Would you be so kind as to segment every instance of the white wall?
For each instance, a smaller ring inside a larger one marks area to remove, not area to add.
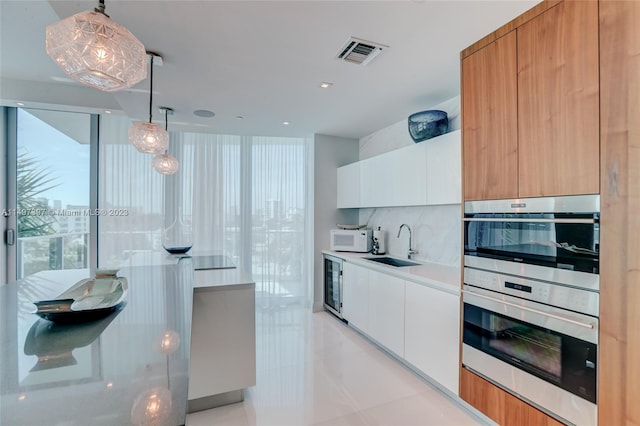
[[[324,135],[314,135],[314,167],[313,176],[314,186],[313,190],[314,198],[313,249],[314,282],[313,311],[323,310],[323,273],[322,250],[329,249],[329,230],[335,228],[337,224],[355,224],[358,220],[358,209],[337,209],[337,176],[336,169],[341,166],[358,161],[359,149],[359,140],[340,138]]]
[[[359,223],[367,223],[370,228],[375,229],[379,226],[386,231],[386,253],[395,257],[406,257],[408,248],[408,235],[405,229],[398,239],[397,234],[401,224],[408,224],[412,231],[412,248],[418,251],[414,258],[420,260],[456,266],[460,266],[461,244],[461,204],[450,205],[364,209],[359,210]],[[359,160],[367,158],[414,143],[409,134],[406,119],[359,139]],[[460,98],[459,96],[427,109],[438,109],[447,112],[450,123],[450,131],[461,129],[460,114]],[[427,140],[419,143],[430,143]]]
[[[6,169],[7,159],[6,144],[4,141],[0,146],[0,198],[3,210],[7,208],[7,194]],[[0,246],[0,268],[0,285],[6,284],[7,280],[7,245],[3,242]],[[6,129],[5,123],[6,119],[6,108],[0,106],[0,136],[0,140],[5,141]],[[0,233],[3,239],[6,231],[7,220],[0,220]]]

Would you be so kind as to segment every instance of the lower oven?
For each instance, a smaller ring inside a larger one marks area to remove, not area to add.
[[[465,268],[465,283],[463,293],[463,343],[462,358],[463,366],[562,421],[575,424],[597,424],[598,304],[599,296],[597,292],[519,277]]]

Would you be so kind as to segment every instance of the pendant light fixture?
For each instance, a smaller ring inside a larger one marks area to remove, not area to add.
[[[153,157],[152,162],[152,166],[158,173],[166,175],[170,175],[175,174],[178,170],[179,166],[179,162],[174,156],[169,154],[166,151],[162,154],[158,154]],[[165,129],[168,135],[168,114],[173,114],[173,109],[166,107],[159,107],[165,114]]]
[[[130,127],[128,134],[129,140],[139,152],[153,154],[162,153],[168,149],[169,141],[169,137],[167,131],[157,124],[152,123],[152,109],[153,87],[153,68],[154,58],[160,58],[160,56],[152,52],[148,52],[150,65],[149,122],[139,122]]]
[[[46,52],[70,78],[83,84],[104,91],[111,92],[131,87],[147,77],[145,47],[129,30],[111,20],[105,12],[104,0],[99,0],[99,6],[92,11],[84,11],[46,27]]]

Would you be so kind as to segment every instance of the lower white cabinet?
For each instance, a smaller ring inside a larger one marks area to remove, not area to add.
[[[369,335],[390,350],[401,357],[404,356],[405,299],[405,281],[396,277],[370,270],[369,277]]]
[[[406,295],[405,316],[405,346],[404,357],[407,361],[454,393],[458,395],[459,359],[460,305],[458,296],[415,283],[406,281],[405,286]]]
[[[343,265],[343,307],[342,314],[344,319],[364,333],[369,333],[369,269],[346,262]]]
[[[353,326],[434,380],[453,393],[458,395],[460,312],[460,296],[438,289],[399,278],[348,262],[343,264],[343,317]]]

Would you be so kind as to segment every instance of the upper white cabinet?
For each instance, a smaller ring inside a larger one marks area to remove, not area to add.
[[[426,144],[427,198],[427,205],[450,204],[461,204],[461,131],[457,130],[443,135],[439,137],[422,142]]]
[[[408,146],[338,168],[337,175],[337,208],[357,208],[430,205],[441,204],[456,204],[461,202],[461,132],[458,130],[423,142]]]
[[[415,144],[364,160],[361,162],[361,184],[360,203],[361,207],[398,206],[426,205],[426,170],[425,163],[426,147],[420,144]]]
[[[361,202],[360,187],[361,177],[360,173],[361,167],[361,161],[337,168],[337,204],[338,208],[359,208]]]

